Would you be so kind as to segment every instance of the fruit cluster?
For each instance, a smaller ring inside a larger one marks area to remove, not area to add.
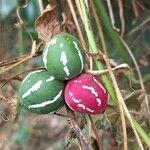
[[[55,112],[61,108],[65,103],[74,111],[82,113],[93,114],[98,114],[104,112],[107,104],[107,99],[108,95],[104,86],[97,76],[94,76],[90,74],[82,73],[84,68],[85,62],[85,57],[83,49],[80,43],[76,38],[71,35],[67,33],[63,33],[53,37],[49,43],[47,43],[43,51],[43,60],[46,70],[40,70],[32,72],[27,75],[22,82],[20,86],[19,93],[19,98],[21,106],[30,111],[34,113],[41,114],[46,114]]]

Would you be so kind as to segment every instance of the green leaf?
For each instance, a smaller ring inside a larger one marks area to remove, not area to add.
[[[104,3],[100,0],[94,0],[97,13],[102,23],[106,39],[106,41],[108,52],[112,58],[115,58],[117,60],[129,63],[131,60],[130,61],[129,56],[128,54],[121,42],[118,36],[118,34],[112,27],[110,20],[110,18],[109,18],[107,13],[106,10]]]
[[[40,15],[40,11],[39,7],[38,2],[37,0],[31,0],[30,2],[29,0],[27,7],[26,7],[23,9],[22,9],[21,13],[22,11],[22,18],[27,22],[27,26],[32,27],[34,27],[34,25],[36,18]]]

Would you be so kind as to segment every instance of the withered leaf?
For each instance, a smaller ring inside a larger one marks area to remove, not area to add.
[[[56,8],[56,6],[53,6],[53,7],[45,9],[43,13],[38,17],[35,23],[35,27],[38,33],[39,37],[39,39],[40,37],[42,41],[46,43],[51,39],[51,37],[61,32],[62,32],[62,28],[61,23],[58,18]]]

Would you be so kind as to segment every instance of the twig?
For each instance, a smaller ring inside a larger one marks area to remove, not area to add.
[[[149,9],[147,9],[142,3],[141,5],[142,0],[141,2],[137,0],[135,2],[141,9],[147,13],[149,13]]]
[[[25,5],[21,6],[18,7],[16,11],[18,19],[19,19],[19,22],[15,24],[17,28],[18,27],[22,26],[25,30],[29,36],[32,42],[33,40],[33,38],[31,34],[27,28],[25,24],[20,15],[20,9],[24,8],[29,4],[26,3]]]
[[[62,114],[55,112],[54,111],[54,115],[55,115],[65,118],[69,118],[69,116],[67,115]]]
[[[109,12],[111,22],[112,26],[113,29],[119,32],[120,31],[115,25],[115,21],[112,8],[111,1],[110,0],[106,0],[107,2],[107,4]]]
[[[0,62],[0,67],[2,67],[10,65],[20,61],[20,59],[21,61],[23,57],[24,58],[28,56],[29,55],[23,55],[15,58],[11,58],[3,60]]]
[[[20,56],[23,55],[24,51],[24,43],[23,30],[23,29],[21,25],[18,29],[18,40],[19,52],[18,53]],[[21,64],[18,70],[18,73],[23,71],[24,67],[23,63],[22,66]]]
[[[95,135],[97,143],[99,147],[99,150],[102,150],[102,144],[101,139],[95,125],[93,120],[91,116],[92,115],[88,115],[89,118],[91,123],[91,126]]]
[[[135,0],[132,0],[132,5],[134,13],[134,14],[136,18],[139,17],[139,11],[138,13],[137,3],[136,5]]]
[[[16,63],[22,60],[30,55],[31,54],[25,54],[27,55],[22,55],[15,58],[12,58],[6,59],[2,61],[0,61],[0,67],[4,67],[5,65],[5,67]],[[36,57],[42,54],[42,52],[40,52],[40,50],[43,44],[43,42],[41,42],[37,45],[35,45],[35,40],[32,44],[31,55],[32,53],[33,57]]]
[[[124,14],[123,10],[124,12],[123,8],[123,4],[122,0],[118,0],[119,12],[120,19],[121,23],[121,34],[120,34],[122,38],[124,37],[125,29],[125,23],[124,18]]]
[[[131,98],[132,97],[138,96],[142,94],[144,91],[142,89],[138,89],[140,90],[137,90],[131,93],[125,97],[125,101]]]
[[[127,36],[131,36],[132,35],[138,31],[146,24],[149,22],[150,22],[150,15],[149,17],[142,22],[142,23],[132,29],[127,35]]]
[[[81,42],[85,51],[87,50],[87,47],[85,41],[83,37],[83,35],[81,31],[81,29],[78,22],[74,8],[71,0],[67,0],[69,6],[74,20],[75,24],[76,25],[78,34]]]
[[[67,137],[67,143],[64,148],[68,147],[71,141],[71,139],[76,137],[75,132],[74,134],[73,130],[70,130]],[[85,117],[85,115],[82,115],[83,119],[82,117],[79,124],[79,128],[82,130],[84,127],[86,122]]]
[[[11,69],[29,60],[34,57],[32,56],[34,55],[31,55],[27,56],[20,61],[4,69],[0,71],[0,74],[2,74]]]
[[[91,70],[84,70],[88,73],[90,73],[94,75],[100,75],[109,73],[109,69],[99,70],[93,70],[89,69]],[[114,71],[120,69],[129,69],[131,72],[131,69],[128,64],[124,63],[125,64],[121,64],[113,68],[112,67],[112,71]]]
[[[77,9],[81,18],[82,22],[83,20],[82,12],[79,0],[77,0],[75,1],[77,8]]]
[[[68,119],[68,122],[72,131],[74,132],[78,140],[79,144],[82,149],[83,150],[93,150],[93,147],[92,149],[91,144],[87,138],[83,135],[81,130],[77,124],[75,120],[75,117],[74,112],[67,107],[67,112],[70,117],[70,119]]]
[[[92,137],[92,127],[90,119],[87,120],[87,124],[88,136],[91,137]]]
[[[20,56],[22,57],[18,57],[14,59],[12,59],[12,63],[11,64],[11,60],[7,60],[7,61],[3,63],[3,62],[0,63],[0,67],[1,67],[5,66],[10,65],[2,70],[1,68],[0,73],[0,75],[6,72],[11,69],[16,67],[25,62],[28,61],[34,57],[38,56],[42,54],[40,50],[39,52],[39,49],[38,48],[39,48],[41,48],[40,46],[38,47],[39,46],[37,44],[37,49],[36,48],[35,54]]]

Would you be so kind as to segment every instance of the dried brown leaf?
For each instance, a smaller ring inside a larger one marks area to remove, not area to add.
[[[46,43],[51,39],[51,37],[61,32],[62,32],[62,28],[61,23],[58,18],[57,15],[56,6],[53,6],[53,7],[45,9],[45,10],[42,15],[40,15],[37,19],[35,23],[35,27],[38,33],[39,37],[43,41]]]

